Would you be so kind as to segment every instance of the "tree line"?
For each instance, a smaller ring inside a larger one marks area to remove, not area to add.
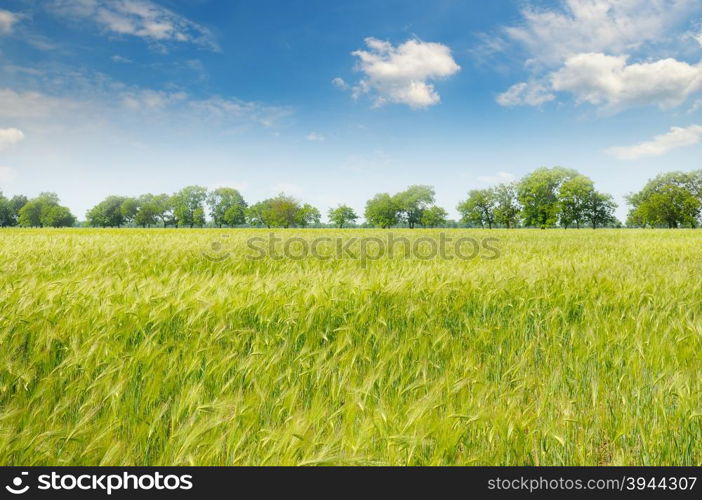
[[[573,227],[578,228],[586,224],[594,228],[619,224],[614,214],[617,206],[611,195],[597,191],[591,179],[575,170],[561,167],[537,169],[518,182],[501,184],[493,188],[469,191],[467,199],[459,204],[458,210],[462,215],[464,221],[488,228],[499,226],[509,228],[521,226],[545,228],[559,226],[565,228]]]
[[[77,220],[67,207],[60,205],[58,196],[54,193],[45,192],[30,200],[25,195],[16,195],[8,199],[0,192],[0,227],[20,226],[25,227],[70,227],[76,224]]]
[[[449,220],[447,211],[436,205],[434,187],[426,185],[414,185],[396,194],[380,193],[367,201],[363,215],[366,221],[361,227],[463,227],[506,228],[529,227],[547,228],[558,227],[566,228],[621,226],[614,214],[617,205],[611,195],[597,191],[591,179],[575,170],[561,167],[535,169],[517,182],[504,183],[490,188],[471,190],[456,208],[461,216],[460,221]],[[93,227],[205,227],[322,227],[319,209],[283,193],[271,198],[249,205],[236,189],[224,187],[210,190],[200,186],[188,186],[173,194],[145,194],[138,197],[109,196],[87,211],[85,225]],[[632,227],[698,227],[702,222],[702,169],[691,172],[672,172],[659,175],[647,183],[641,191],[626,196],[631,208],[625,225]],[[0,191],[0,227],[69,227],[77,224],[76,218],[54,193],[42,193],[33,200],[19,194],[7,199]],[[329,225],[340,228],[356,226],[359,216],[348,204],[328,209]]]

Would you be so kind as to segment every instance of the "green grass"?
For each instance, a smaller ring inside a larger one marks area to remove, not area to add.
[[[245,240],[269,232],[250,230],[1,230],[0,242],[0,463],[4,465],[416,464],[527,465],[702,465],[702,231],[606,230],[449,231],[452,236],[499,237],[500,259],[457,260],[386,258],[364,263],[351,259],[247,260]],[[279,230],[284,236],[384,236],[380,230]],[[231,258],[219,263],[205,259],[200,252],[221,235]],[[437,231],[395,231],[396,236],[437,236]]]

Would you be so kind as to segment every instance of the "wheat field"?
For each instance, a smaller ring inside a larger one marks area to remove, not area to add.
[[[498,238],[499,258],[448,259],[389,256],[367,261],[350,258],[247,258],[247,239],[267,236],[268,230],[9,229],[0,233],[0,464],[9,465],[702,465],[702,230],[446,230],[455,237]],[[281,238],[385,237],[382,230],[278,230]],[[437,238],[438,230],[394,230],[399,236]]]

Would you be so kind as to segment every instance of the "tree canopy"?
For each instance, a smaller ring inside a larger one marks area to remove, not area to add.
[[[399,217],[399,208],[394,198],[389,193],[381,193],[376,195],[370,200],[366,204],[364,215],[366,220],[370,224],[383,228],[387,228],[397,224]]]
[[[438,206],[432,206],[423,210],[420,221],[420,224],[424,227],[435,228],[433,227],[444,226],[447,222],[448,218],[448,214],[446,210]]]
[[[574,226],[578,229],[582,224],[589,223],[594,228],[617,223],[614,213],[617,207],[611,195],[600,193],[596,191],[592,180],[574,170],[560,167],[538,169],[524,177],[519,183],[505,183],[494,187],[469,191],[467,199],[459,203],[457,209],[462,217],[462,222],[469,225],[491,228],[496,225],[513,228],[519,225],[544,228],[558,225],[563,228]]]
[[[29,200],[18,210],[17,217],[18,225],[22,227],[68,227],[72,226],[76,223],[76,219],[67,207],[60,205],[60,201],[58,197],[55,193],[45,192],[34,198]]]
[[[174,194],[172,200],[173,212],[177,225],[191,227],[205,225],[205,209],[204,204],[207,198],[207,189],[201,186],[192,185],[186,187]]]
[[[94,227],[120,227],[125,224],[126,220],[122,210],[122,204],[126,202],[127,198],[122,196],[108,196],[107,198],[89,210],[86,215],[87,220],[90,225]]]
[[[340,205],[335,208],[330,208],[328,212],[328,217],[331,223],[332,223],[339,228],[341,228],[346,224],[350,223],[354,223],[358,218],[358,216],[352,208],[346,205]]]
[[[308,204],[302,204],[297,199],[282,193],[273,198],[267,199],[250,206],[246,211],[246,219],[249,224],[253,226],[264,226],[269,228],[276,227],[288,228],[293,227],[306,227],[310,225],[320,223],[321,215],[318,209]]]
[[[516,183],[503,183],[494,188],[495,209],[494,217],[495,223],[500,224],[508,228],[512,228],[517,226],[519,222],[521,208],[518,201],[517,192],[517,187]]]
[[[380,193],[376,195],[366,203],[364,214],[366,221],[370,224],[377,227],[386,228],[402,223],[406,224],[411,229],[415,228],[417,224],[424,225],[423,221],[435,224],[441,213],[435,210],[424,218],[425,211],[434,208],[435,192],[433,186],[423,185],[413,185],[394,195],[387,193]]]
[[[557,194],[560,206],[559,222],[561,226],[566,228],[574,224],[578,229],[586,219],[586,210],[587,204],[595,190],[593,180],[583,175],[579,174],[569,178],[562,183]]]
[[[628,219],[629,224],[654,227],[659,226],[666,226],[670,228],[677,228],[681,226],[698,227],[702,205],[701,189],[702,183],[702,170],[688,173],[680,172],[671,172],[658,175],[647,183],[641,191],[628,196],[628,202],[632,207]]]
[[[215,225],[219,227],[240,225],[246,222],[245,214],[246,214],[247,205],[239,191],[232,188],[223,187],[213,190],[207,197],[207,203],[210,209],[210,215]]]
[[[16,195],[9,199],[5,197],[0,190],[0,227],[8,227],[17,225],[19,221],[19,214],[21,209],[28,201],[27,197],[22,195]]]
[[[414,185],[409,187],[405,190],[396,194],[393,198],[397,209],[397,214],[398,218],[406,223],[410,229],[414,228],[416,224],[421,223],[423,213],[428,207],[434,203],[435,193],[433,186],[421,185]]]
[[[495,222],[496,197],[493,189],[470,190],[467,199],[459,204],[457,208],[462,217],[463,222],[469,224],[477,225],[484,227],[492,228]]]
[[[524,177],[519,183],[517,187],[518,200],[522,206],[522,216],[524,225],[543,228],[552,227],[558,222],[561,205],[559,198],[559,190],[563,183],[580,174],[574,170],[561,167],[546,168],[542,167]]]

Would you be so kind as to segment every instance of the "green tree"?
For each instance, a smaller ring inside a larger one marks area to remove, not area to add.
[[[299,212],[301,208],[300,202],[294,198],[283,193],[271,199],[269,207],[270,222],[273,227],[279,227],[288,228],[296,225],[299,221]]]
[[[138,199],[138,209],[134,217],[134,221],[135,225],[143,227],[151,226],[157,224],[159,215],[157,204],[155,202],[155,195],[148,193],[140,196]]]
[[[614,213],[617,207],[617,205],[611,195],[598,192],[593,190],[586,201],[584,212],[584,220],[588,221],[593,229],[618,222]]]
[[[67,207],[58,205],[50,205],[45,207],[41,212],[40,219],[42,227],[52,227],[56,228],[61,227],[70,227],[76,224],[76,219]]]
[[[339,228],[341,228],[347,223],[355,223],[358,217],[354,210],[350,207],[346,205],[340,205],[335,208],[330,208],[328,212],[328,218],[333,224]]]
[[[595,191],[593,181],[585,176],[580,174],[569,178],[562,183],[559,190],[558,195],[560,206],[560,225],[565,228],[574,224],[576,228],[580,228],[581,223],[586,220],[586,212],[589,201],[590,202]]]
[[[160,194],[156,197],[156,201],[159,205],[161,212],[160,217],[164,227],[172,226],[177,228],[178,221],[175,214],[175,207],[176,199],[175,195]]]
[[[41,227],[41,214],[43,203],[37,199],[33,199],[24,205],[19,214],[19,225],[22,227]]]
[[[271,200],[269,199],[254,204],[248,207],[245,213],[248,224],[255,226],[265,226],[268,228],[272,227],[272,221]]]
[[[10,226],[14,226],[18,225],[19,221],[19,213],[23,206],[28,202],[28,198],[23,195],[16,195],[8,200],[9,208],[10,212],[9,217]]]
[[[197,207],[193,213],[192,224],[196,226],[204,226],[206,223],[206,216],[204,207]]]
[[[196,225],[204,225],[205,221],[205,213],[204,204],[207,198],[207,189],[200,186],[187,186],[178,192],[172,197],[173,209],[173,215],[177,225],[181,227],[186,226],[193,228]]]
[[[462,222],[483,227],[487,226],[491,229],[495,222],[496,197],[494,189],[481,189],[479,190],[471,190],[468,194],[468,198],[459,204],[457,209],[462,216]]]
[[[86,215],[87,220],[89,225],[93,227],[121,227],[126,221],[122,211],[122,205],[128,198],[121,196],[109,196],[89,210]]]
[[[416,224],[420,223],[423,211],[432,204],[434,203],[435,193],[432,186],[422,185],[413,185],[394,196],[394,200],[397,207],[399,218],[408,224],[409,229],[414,228]]]
[[[509,229],[517,226],[519,222],[519,215],[521,211],[517,196],[517,188],[515,183],[504,183],[495,187],[493,191],[496,205],[494,211],[495,222],[504,226]]]
[[[692,171],[686,174],[687,179],[686,184],[688,188],[693,194],[696,198],[702,201],[702,169]]]
[[[213,190],[208,196],[207,201],[210,211],[210,215],[215,225],[221,228],[223,225],[232,226],[246,223],[245,213],[246,214],[247,205],[240,193],[236,189],[224,187]]]
[[[299,201],[292,197],[282,193],[273,198],[267,199],[252,205],[246,211],[246,218],[249,223],[254,226],[279,227],[287,228],[297,226],[303,227],[320,222],[320,212],[315,208],[308,204],[301,205]]]
[[[37,197],[26,202],[19,211],[18,221],[20,226],[25,227],[65,227],[75,225],[75,219],[67,207],[60,206],[60,202],[58,197],[55,193],[43,192]]]
[[[138,210],[134,218],[134,224],[144,227],[161,224],[165,227],[168,225],[175,225],[175,219],[172,212],[171,196],[164,194],[154,195],[149,193],[139,197],[138,202]]]
[[[6,227],[15,225],[15,216],[13,207],[10,200],[5,197],[0,190],[0,227]]]
[[[120,211],[123,218],[125,224],[130,224],[134,222],[140,207],[139,204],[139,200],[135,198],[127,197],[123,201],[120,207]]]
[[[658,176],[648,182],[640,192],[628,196],[627,201],[632,207],[629,214],[628,221],[631,225],[654,226],[666,226],[670,228],[677,228],[682,225],[697,226],[702,204],[702,200],[696,196],[696,171],[690,174],[682,172],[669,172]]]
[[[554,226],[558,221],[560,213],[559,190],[562,184],[569,179],[578,175],[577,171],[560,167],[547,168],[543,167],[536,170],[522,179],[517,186],[518,199],[522,207],[522,214],[525,225],[543,228]]]
[[[308,204],[304,204],[299,209],[297,214],[295,218],[295,222],[297,226],[306,227],[315,224],[319,224],[321,220],[321,215],[318,209]]]
[[[442,208],[438,206],[432,206],[423,210],[420,222],[422,226],[427,227],[436,227],[445,225],[447,221],[448,213]]]
[[[366,220],[369,224],[383,228],[388,228],[398,223],[400,209],[395,198],[387,193],[380,193],[366,203],[364,215]]]

